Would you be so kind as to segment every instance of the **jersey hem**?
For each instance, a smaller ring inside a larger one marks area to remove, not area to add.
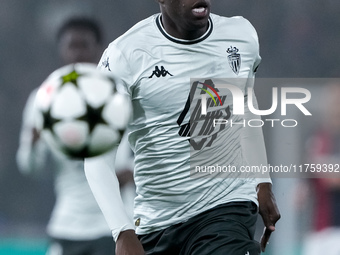
[[[149,227],[149,229],[143,229],[137,228],[136,230],[136,234],[139,235],[144,235],[163,230],[173,225],[186,222],[187,221],[191,218],[197,215],[213,208],[220,205],[229,203],[234,202],[245,202],[249,201],[254,202],[258,207],[258,201],[256,198],[247,196],[241,196],[237,197],[231,198],[225,201],[217,201],[219,202],[206,207],[202,210],[197,211],[194,213],[192,213],[183,218],[179,218],[173,221],[169,220],[165,225],[158,227],[152,228],[152,231]]]

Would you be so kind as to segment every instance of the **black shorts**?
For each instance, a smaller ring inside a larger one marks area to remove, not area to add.
[[[82,241],[67,240],[61,239],[52,238],[49,245],[46,255],[115,255],[115,243],[112,237],[108,236],[109,237],[103,237],[98,239]]]
[[[166,229],[148,234],[138,236],[142,244],[147,255],[256,255],[260,254],[260,244],[254,240],[254,237],[258,212],[256,204],[252,202],[233,202],[218,206],[191,218],[185,222],[171,226]]]

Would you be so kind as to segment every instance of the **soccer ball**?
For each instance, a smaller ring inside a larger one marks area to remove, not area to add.
[[[131,102],[127,95],[118,92],[115,84],[108,74],[98,69],[95,64],[77,63],[62,67],[50,74],[38,89],[35,101],[36,113],[36,128],[48,145],[54,148],[68,156],[74,158],[83,158],[97,156],[105,153],[112,149],[119,144],[123,134],[126,129],[132,113],[132,109]]]

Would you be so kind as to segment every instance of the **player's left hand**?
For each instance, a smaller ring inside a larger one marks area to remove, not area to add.
[[[272,232],[275,231],[275,226],[276,222],[281,218],[280,213],[278,208],[276,202],[274,195],[272,191],[272,184],[270,183],[260,183],[257,188],[257,192],[259,204],[259,213],[262,217],[265,226],[263,234],[260,241],[261,245],[261,249],[263,253],[269,240],[269,239]]]

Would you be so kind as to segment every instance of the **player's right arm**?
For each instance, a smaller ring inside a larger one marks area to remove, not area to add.
[[[86,177],[96,200],[103,213],[104,216],[109,226],[116,244],[116,255],[144,255],[144,251],[142,246],[135,233],[133,223],[126,211],[120,195],[119,183],[114,168],[114,161],[116,152],[115,150],[103,155],[92,158],[85,158],[85,171]]]
[[[16,159],[19,170],[23,173],[26,174],[36,173],[42,169],[47,155],[47,146],[40,137],[40,135],[35,127],[35,120],[36,110],[34,106],[35,97],[37,90],[31,91],[31,93],[26,103],[23,113],[23,120],[20,135],[19,142],[19,146],[16,155]]]
[[[135,233],[135,228],[132,221],[126,212],[121,198],[118,179],[115,172],[115,151],[104,155],[89,159],[85,159],[85,172],[88,182],[95,197],[111,230],[114,239],[116,243],[116,255],[144,255],[145,253],[142,246]],[[129,85],[133,84],[131,68],[125,56],[114,41],[104,52],[98,65],[98,68],[109,73],[115,82],[117,90],[123,93],[130,94]]]

